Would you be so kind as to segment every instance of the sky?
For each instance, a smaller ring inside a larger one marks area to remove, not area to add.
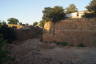
[[[42,14],[43,16],[42,11],[42,9],[43,11],[45,7],[48,7],[61,6],[64,8],[68,7],[70,4],[75,4],[79,11],[85,10],[85,7],[89,4],[91,0],[0,0],[0,20],[5,20],[5,21],[9,18],[17,18],[20,22],[24,23],[28,23],[31,24],[36,21],[40,21],[42,18]]]

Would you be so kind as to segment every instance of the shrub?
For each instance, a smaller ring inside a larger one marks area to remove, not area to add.
[[[77,47],[86,47],[83,43],[79,43],[81,44],[77,45]]]
[[[69,46],[74,46],[74,44],[69,44]]]
[[[42,36],[43,32],[43,29],[37,26],[35,27],[32,26],[30,27],[32,32],[34,35],[34,37],[37,37]]]
[[[96,17],[96,13],[84,13],[86,14],[82,16],[85,18],[95,18]]]
[[[0,64],[4,63],[5,62],[9,59],[7,53],[8,55],[8,51],[6,49],[6,44],[7,46],[6,40],[3,40],[3,39],[0,34]]]
[[[57,45],[68,46],[70,44],[67,42],[56,42]]]
[[[15,40],[16,38],[15,29],[11,28],[10,28],[6,25],[1,25],[0,30],[0,34],[2,34],[4,39],[7,40],[9,41],[7,42],[11,42]]]

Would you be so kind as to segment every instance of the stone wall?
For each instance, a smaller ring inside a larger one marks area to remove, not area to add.
[[[43,35],[43,41],[49,41],[54,42],[52,41],[59,42],[69,42],[70,44],[77,45],[81,43],[83,43],[87,46],[91,46],[96,45],[96,19],[65,19],[67,20],[63,20],[59,22],[54,25],[50,24],[51,25],[53,26],[50,28],[50,31],[44,32]],[[46,31],[46,28],[45,29]]]

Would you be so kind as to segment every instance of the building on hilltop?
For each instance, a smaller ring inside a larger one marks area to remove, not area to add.
[[[66,17],[69,18],[82,18],[82,17],[85,13],[89,13],[91,12],[84,10],[86,11],[81,11],[72,13],[66,14]]]

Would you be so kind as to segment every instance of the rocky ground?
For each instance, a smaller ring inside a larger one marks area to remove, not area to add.
[[[11,56],[12,56],[16,59],[10,63],[8,64],[96,64],[96,48],[90,48],[86,47],[82,48],[74,47],[59,47],[55,45],[54,44],[54,48],[47,47],[49,46],[47,45],[46,44],[44,48],[44,43],[40,42],[40,40],[38,39],[28,39],[30,40],[22,41],[22,43],[21,42],[17,42],[22,44],[13,44],[10,45],[11,49],[10,47],[11,51]]]

